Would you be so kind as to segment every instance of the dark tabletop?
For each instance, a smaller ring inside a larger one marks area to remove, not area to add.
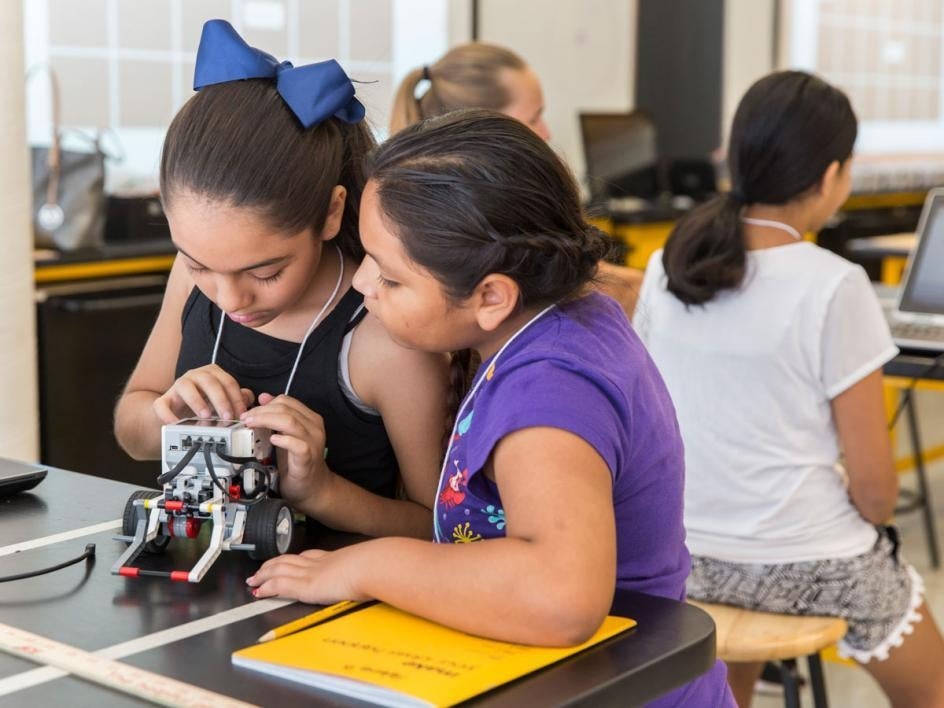
[[[883,373],[887,376],[896,376],[921,380],[944,380],[944,355],[941,361],[936,361],[940,352],[935,352],[916,350],[902,350],[901,353],[883,367]]]
[[[592,217],[610,219],[614,225],[634,225],[667,222],[673,222],[686,213],[690,208],[680,208],[672,205],[669,200],[665,200],[613,199],[615,200],[598,201],[585,205],[585,212]]]
[[[153,578],[129,579],[111,575],[109,570],[126,545],[113,539],[126,500],[134,486],[51,468],[46,480],[31,492],[0,501],[0,576],[51,565],[79,555],[87,543],[95,542],[98,556],[91,565],[80,564],[40,577],[0,584],[0,622],[90,651],[104,649],[254,603],[243,582],[258,566],[243,552],[224,552],[199,585]],[[471,704],[496,707],[530,705],[638,705],[696,677],[712,667],[715,655],[713,623],[704,612],[683,603],[631,592],[617,592],[612,613],[635,618],[637,628],[588,651],[477,698]],[[231,665],[230,652],[252,644],[263,632],[311,612],[310,605],[292,604],[157,646],[132,649],[119,655],[123,662],[260,705],[357,705],[355,701]],[[3,684],[15,675],[36,669],[35,664],[0,652],[0,706],[125,706],[142,704],[133,698],[72,677],[58,678],[9,694]],[[173,540],[166,554],[143,561],[162,568],[189,569],[202,550],[201,543]],[[115,530],[102,530],[14,553],[3,553],[12,544],[115,521]],[[351,542],[355,537],[311,528],[297,534],[300,544],[332,549]]]

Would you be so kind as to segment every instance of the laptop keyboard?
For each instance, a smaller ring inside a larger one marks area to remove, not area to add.
[[[944,343],[944,325],[895,321],[889,323],[893,338],[897,340],[916,340],[940,343]]]

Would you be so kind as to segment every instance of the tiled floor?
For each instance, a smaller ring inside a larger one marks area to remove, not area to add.
[[[934,614],[939,626],[944,626],[944,568],[931,571],[922,516],[919,511],[897,517],[897,523],[902,533],[904,553],[923,577],[926,585],[926,599]],[[831,707],[887,708],[890,704],[875,682],[865,671],[854,667],[827,661],[824,665],[829,702]],[[930,467],[928,475],[930,480],[932,501],[936,510],[939,546],[944,550],[944,461]],[[783,705],[783,697],[755,694],[752,708],[777,708]],[[901,477],[902,487],[913,487],[913,474],[906,474]],[[803,706],[813,706],[809,690],[804,690],[801,698]],[[931,423],[922,421],[923,428]],[[801,666],[802,671],[806,673],[806,666]]]

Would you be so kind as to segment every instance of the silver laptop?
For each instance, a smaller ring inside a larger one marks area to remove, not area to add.
[[[0,457],[0,499],[33,488],[46,477],[47,470],[39,466]]]
[[[885,311],[895,344],[902,348],[944,351],[944,188],[937,188],[928,193],[916,232],[916,245],[910,256],[896,306]]]

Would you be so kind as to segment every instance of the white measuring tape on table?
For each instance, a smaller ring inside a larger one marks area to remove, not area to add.
[[[34,662],[56,667],[77,676],[161,705],[194,708],[252,708],[252,704],[247,703],[151,672],[116,661],[0,623],[0,649]]]

